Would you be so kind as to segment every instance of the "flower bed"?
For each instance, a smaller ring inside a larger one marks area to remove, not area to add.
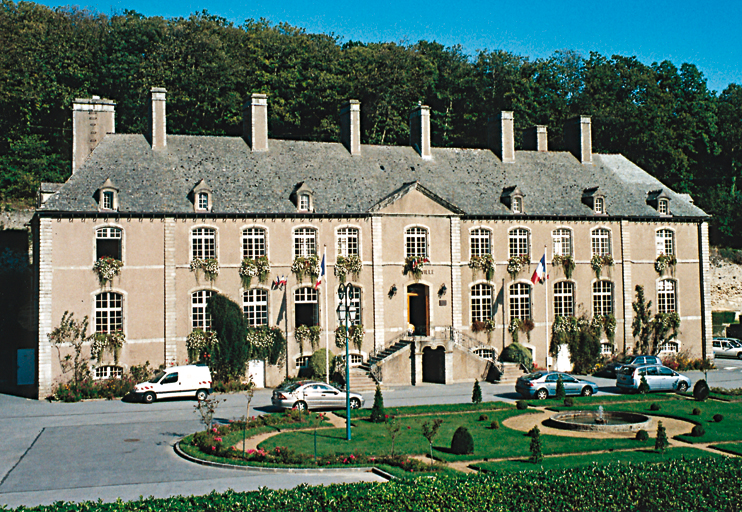
[[[410,272],[417,281],[422,276],[423,270],[426,264],[428,264],[430,260],[426,257],[418,256],[414,256],[405,258],[405,263],[403,271],[404,276]]]

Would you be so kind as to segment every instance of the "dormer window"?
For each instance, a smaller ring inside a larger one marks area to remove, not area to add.
[[[594,201],[594,212],[597,214],[603,214],[604,212],[604,199],[601,197],[596,197]]]
[[[310,199],[311,199],[309,194],[307,193],[302,193],[299,197],[299,204],[298,209],[302,211],[310,211],[311,203]]]
[[[315,207],[313,199],[313,191],[303,182],[301,182],[296,185],[289,198],[295,206],[298,212],[315,212]]]
[[[114,191],[106,191],[102,193],[102,209],[110,210],[114,210]]]
[[[518,196],[516,196],[512,198],[512,212],[515,213],[522,213],[522,198]]]
[[[97,196],[98,206],[100,211],[114,211],[118,210],[118,199],[117,194],[118,190],[111,181],[110,179],[107,179],[97,192]]]
[[[663,198],[658,201],[658,212],[662,215],[667,215],[669,212],[669,202],[668,200]]]
[[[191,192],[191,196],[193,203],[195,212],[210,212],[212,209],[212,191],[202,178],[194,187]]]
[[[606,214],[606,209],[605,194],[601,191],[599,187],[591,187],[593,188],[583,189],[582,202],[592,210],[595,215],[602,215]]]
[[[524,213],[524,206],[523,199],[524,195],[520,190],[518,186],[511,186],[503,189],[500,199],[503,204],[510,209],[513,214],[520,214]]]
[[[663,189],[648,192],[647,200],[647,204],[655,209],[662,216],[671,216],[670,207],[670,198],[664,189]]]

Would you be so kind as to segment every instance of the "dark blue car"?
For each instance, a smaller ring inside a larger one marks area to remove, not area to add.
[[[573,395],[590,396],[598,391],[598,385],[589,381],[578,379],[568,374],[552,371],[539,371],[519,378],[516,383],[516,391],[525,398],[536,398],[540,400],[556,395],[557,384],[560,377],[563,383],[566,395]]]

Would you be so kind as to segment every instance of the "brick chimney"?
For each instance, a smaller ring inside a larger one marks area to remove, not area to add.
[[[503,111],[498,115],[489,119],[488,126],[488,147],[500,158],[503,163],[515,163],[514,132],[514,117],[512,111]]]
[[[420,155],[424,159],[432,159],[431,146],[430,115],[430,108],[425,105],[419,105],[410,113],[410,144]]]
[[[109,133],[115,133],[115,104],[112,100],[102,99],[98,96],[94,96],[90,99],[75,99],[73,103],[73,138],[72,173],[76,171],[105,136]]]
[[[356,100],[350,100],[341,107],[340,114],[341,141],[348,150],[352,156],[359,155],[361,151],[360,130],[360,101]]]
[[[583,164],[592,164],[591,118],[588,116],[577,116],[566,121],[564,128],[564,140],[566,148]]]
[[[251,147],[252,151],[268,151],[268,127],[267,104],[267,94],[252,93],[250,97],[250,100],[243,105],[243,137]]]
[[[547,127],[542,125],[537,125],[530,128],[524,132],[523,145],[523,149],[528,150],[535,150],[541,152],[548,152],[547,131]]]
[[[167,145],[166,122],[166,89],[162,88],[154,87],[150,91],[150,95],[151,107],[149,113],[149,136],[151,145],[153,150],[161,150],[166,149]]]

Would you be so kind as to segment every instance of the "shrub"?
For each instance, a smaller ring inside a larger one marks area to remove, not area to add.
[[[699,415],[701,414],[701,410],[698,408],[694,408],[692,412],[693,415]]]
[[[669,446],[669,442],[667,438],[666,430],[661,421],[659,421],[658,424],[657,433],[655,441],[655,450],[661,452],[659,453],[664,453],[665,449]]]
[[[472,403],[478,404],[482,402],[482,395],[481,388],[477,379],[475,382],[473,388],[472,399]]]
[[[212,321],[212,330],[217,332],[219,341],[210,348],[210,368],[215,379],[226,381],[239,377],[244,376],[249,355],[249,346],[246,339],[247,325],[241,306],[224,295],[220,294],[214,294],[208,299],[206,310]]]
[[[312,354],[309,361],[309,367],[313,378],[320,380],[325,380],[328,366],[332,368],[334,356],[325,349],[319,349]],[[329,355],[329,361],[327,360]]]
[[[519,410],[524,410],[528,408],[528,405],[526,401],[522,400],[518,400],[516,403],[516,408]]]
[[[649,387],[646,379],[644,375],[642,375],[640,383],[638,388],[638,392],[641,394],[645,394],[649,392]]]
[[[701,379],[701,380],[697,381],[693,389],[693,394],[694,398],[698,401],[704,401],[708,398],[710,391],[708,384],[705,380]]]
[[[716,414],[713,416],[713,420],[718,423],[719,421],[720,423],[723,419],[723,415],[721,414]]]
[[[480,415],[478,420],[481,421],[486,421],[488,420],[488,416],[483,414],[481,415]]]
[[[497,420],[493,420],[490,425],[490,429],[495,430],[499,429],[500,427],[499,423]]]
[[[564,405],[567,407],[572,407],[574,404],[574,399],[571,397],[568,397],[564,398]]]
[[[563,382],[561,375],[558,378],[557,382],[556,391],[556,399],[561,400],[565,399],[566,395],[566,394]]]
[[[645,442],[649,439],[649,436],[646,430],[640,429],[636,434],[636,438],[638,441]]]
[[[380,423],[385,421],[385,417],[386,415],[384,406],[382,393],[379,385],[377,384],[374,397],[374,401],[370,417],[370,421],[374,423]]]
[[[467,428],[460,426],[454,433],[451,444],[451,452],[455,454],[471,454],[474,450],[474,440]]]
[[[692,428],[691,435],[694,437],[700,437],[704,435],[705,435],[705,428],[701,425],[696,425]]]
[[[659,411],[660,409],[660,405],[657,403],[652,403],[650,406],[650,411]]]
[[[530,351],[525,347],[517,343],[512,343],[503,349],[500,359],[503,361],[508,362],[521,363],[530,369],[532,365],[532,356]]]
[[[540,462],[543,460],[543,456],[540,435],[540,431],[537,425],[527,434],[531,437],[531,441],[529,449],[531,453],[530,461],[535,464]]]

